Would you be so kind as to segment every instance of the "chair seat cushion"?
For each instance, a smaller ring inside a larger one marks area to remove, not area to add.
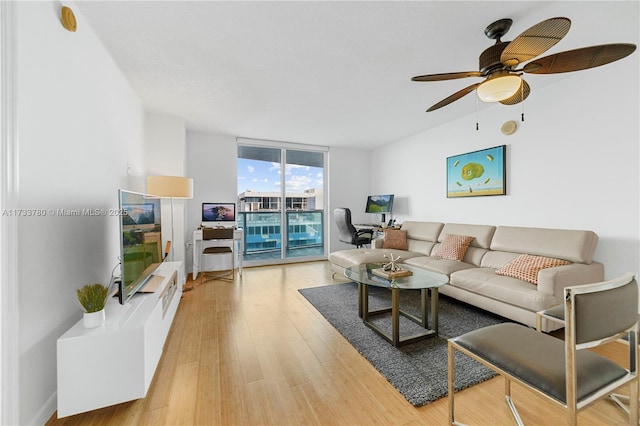
[[[528,384],[562,403],[566,403],[565,368],[565,358],[564,341],[521,325],[510,323],[504,323],[479,329],[451,339],[450,340],[498,368]],[[582,350],[577,352],[577,396],[579,401],[606,385],[624,377],[627,373],[623,367],[606,358],[587,350]]]
[[[230,247],[222,246],[218,246],[214,247],[208,247],[204,249],[203,253],[206,254],[215,254],[232,253],[232,251]]]

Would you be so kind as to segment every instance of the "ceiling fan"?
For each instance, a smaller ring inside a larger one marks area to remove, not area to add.
[[[591,46],[562,52],[537,59],[535,58],[549,49],[561,40],[569,32],[571,20],[562,16],[545,20],[529,28],[510,42],[504,42],[500,39],[507,33],[512,24],[512,19],[501,19],[487,26],[484,32],[489,39],[495,40],[495,44],[482,52],[479,58],[479,71],[457,72],[425,75],[413,77],[411,81],[439,81],[471,77],[483,77],[484,81],[473,84],[451,95],[430,107],[426,112],[431,112],[447,105],[461,98],[475,90],[483,102],[499,102],[506,105],[514,105],[526,99],[530,93],[530,85],[520,76],[524,73],[539,74],[552,74],[583,70],[607,64],[623,58],[635,52],[636,44],[620,43]],[[522,68],[516,68],[526,62]]]

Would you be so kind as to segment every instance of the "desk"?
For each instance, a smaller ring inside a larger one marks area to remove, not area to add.
[[[192,255],[193,263],[193,280],[196,279],[200,269],[199,262],[203,248],[207,248],[206,241],[203,247],[202,230],[198,229],[193,232],[193,251]],[[238,268],[241,276],[242,274],[243,246],[243,229],[234,229],[233,250],[233,255],[237,256],[235,264],[239,266]],[[211,241],[211,246],[215,245],[216,241]]]

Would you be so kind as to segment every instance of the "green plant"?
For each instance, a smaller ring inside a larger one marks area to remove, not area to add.
[[[97,312],[105,308],[108,297],[108,287],[98,283],[94,284],[88,284],[77,290],[77,300],[85,313]]]

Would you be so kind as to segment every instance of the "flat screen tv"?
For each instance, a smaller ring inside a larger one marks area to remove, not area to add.
[[[119,288],[119,302],[124,305],[138,291],[144,286],[149,278],[162,261],[161,248],[162,241],[161,226],[161,212],[160,199],[154,196],[120,189],[119,193],[120,243],[120,254],[121,278]]]
[[[387,194],[383,195],[372,195],[368,196],[365,211],[367,213],[371,213],[382,214],[382,222],[385,222],[385,214],[390,214],[392,210],[394,198],[394,194]]]
[[[202,223],[223,222],[222,225],[227,224],[231,225],[236,222],[236,216],[235,211],[236,207],[235,203],[202,203]]]

